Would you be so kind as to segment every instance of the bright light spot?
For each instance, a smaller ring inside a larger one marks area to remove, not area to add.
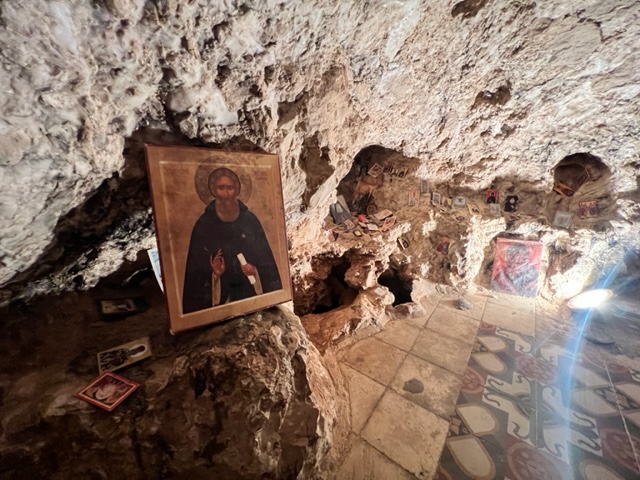
[[[612,290],[608,289],[598,289],[594,290],[590,290],[583,292],[569,300],[568,307],[573,310],[582,310],[595,308],[610,298],[613,294]]]

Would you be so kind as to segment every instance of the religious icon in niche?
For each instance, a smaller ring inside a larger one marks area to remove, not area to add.
[[[489,189],[486,193],[486,203],[489,204],[493,204],[498,203],[498,191],[493,189]]]
[[[463,208],[466,206],[467,200],[466,196],[464,195],[455,195],[453,198],[452,204],[453,208]]]
[[[144,337],[137,340],[123,344],[108,350],[101,352],[97,354],[99,372],[102,373],[106,371],[114,371],[125,367],[151,356],[151,349],[148,337]]]
[[[436,249],[438,252],[444,255],[447,255],[449,251],[450,243],[450,239],[447,237],[442,237],[442,238]]]
[[[420,194],[428,194],[430,191],[431,190],[430,183],[428,180],[422,179],[420,181]]]
[[[436,192],[432,192],[432,204],[435,206],[440,206],[442,202],[442,198],[440,193]]]
[[[336,224],[340,224],[351,218],[352,216],[347,205],[345,200],[343,196],[338,196],[337,201],[330,206],[330,212]]]
[[[498,238],[492,273],[491,290],[529,297],[535,297],[537,293],[542,253],[542,242],[537,242]]]
[[[554,186],[553,190],[557,193],[567,197],[571,197],[575,194],[575,190],[566,185],[561,182],[557,182]]]
[[[404,178],[408,172],[408,168],[406,167],[399,169],[397,175],[400,178]]]
[[[109,372],[105,372],[75,394],[76,397],[106,410],[111,411],[139,387],[139,384],[116,374]]]
[[[506,197],[504,209],[505,212],[516,212],[517,210],[517,205],[519,198],[519,197],[515,195],[511,195]]]
[[[274,155],[242,152],[229,152],[187,147],[164,147],[146,145],[146,154],[153,201],[158,243],[171,331],[176,332],[227,319],[291,300],[291,290],[280,171],[278,157]],[[341,209],[349,211],[342,200]]]
[[[553,225],[559,227],[568,229],[570,227],[572,219],[572,215],[570,212],[562,211],[556,211],[554,216]]]
[[[408,206],[417,206],[419,203],[420,196],[420,192],[419,188],[416,187],[411,189],[408,194]]]
[[[489,211],[491,216],[495,216],[496,217],[501,215],[501,211],[499,202],[494,204],[489,204]]]
[[[408,240],[404,237],[399,237],[397,240],[398,246],[403,250],[407,249],[409,246],[410,245]]]
[[[384,168],[383,166],[377,163],[373,163],[375,164],[368,170],[368,175],[369,175],[375,178],[377,177],[383,172]]]
[[[593,200],[587,201],[579,202],[578,207],[578,217],[583,218],[598,217],[598,210],[597,201]]]
[[[100,300],[99,303],[100,313],[105,320],[119,318],[136,314],[146,310],[147,304],[143,296],[136,297],[128,298],[104,299]]]

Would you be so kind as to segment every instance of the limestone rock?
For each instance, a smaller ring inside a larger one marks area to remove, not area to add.
[[[214,478],[331,478],[334,457],[348,429],[344,384],[325,368],[316,349],[310,344],[298,318],[282,309],[273,309],[232,320],[221,325],[172,337],[167,334],[161,307],[123,321],[117,331],[108,333],[110,344],[100,337],[110,324],[95,323],[83,337],[74,333],[90,316],[90,307],[75,299],[75,313],[63,325],[35,322],[32,334],[16,323],[3,329],[2,349],[9,354],[0,367],[0,432],[0,470],[2,478]],[[140,383],[141,387],[110,414],[73,397],[73,393],[97,375],[95,354],[102,346],[119,344],[123,335],[138,335],[145,330],[151,333],[153,357],[117,373]],[[25,348],[42,336],[47,339],[37,355],[25,358]]]
[[[17,284],[1,298],[30,295],[19,290],[30,280],[59,275],[39,286],[52,290],[78,286],[72,280],[81,274],[87,287],[121,264],[107,255],[73,268],[76,259],[109,239],[122,220],[108,215],[109,222],[96,226],[89,220],[64,221],[71,211],[88,209],[102,182],[124,172],[133,159],[126,145],[135,134],[148,139],[154,131],[168,131],[188,144],[261,149],[280,154],[292,257],[311,246],[309,254],[293,271],[307,269],[313,255],[327,252],[320,228],[338,184],[349,171],[356,155],[370,144],[388,148],[416,161],[417,170],[411,176],[482,191],[500,176],[531,182],[542,192],[551,184],[553,167],[567,156],[584,151],[600,157],[612,172],[612,234],[624,241],[637,237],[637,199],[628,197],[637,187],[637,153],[640,148],[636,127],[639,74],[635,67],[640,35],[639,4],[630,0],[590,1],[577,6],[558,0],[535,2],[387,2],[337,4],[312,0],[284,5],[278,1],[209,2],[118,0],[103,2],[6,0],[0,13],[1,86],[0,144],[4,154],[0,162],[0,285]],[[476,246],[441,267],[422,261],[417,276],[438,270],[436,277],[466,287],[478,272],[483,261],[475,255],[485,246]],[[91,228],[91,248],[80,241],[66,254],[67,245],[85,227]],[[116,201],[106,206],[126,214],[142,210],[140,200],[126,208]],[[143,234],[131,239],[132,244],[151,238],[148,226]],[[462,231],[461,242],[485,236]]]

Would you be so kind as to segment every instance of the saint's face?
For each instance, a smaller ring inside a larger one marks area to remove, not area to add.
[[[214,186],[214,194],[216,199],[224,203],[233,201],[237,199],[238,193],[236,187],[232,179],[226,176],[222,176],[215,181]]]

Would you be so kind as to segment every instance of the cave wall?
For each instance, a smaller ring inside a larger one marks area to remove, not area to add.
[[[0,111],[0,224],[0,302],[42,291],[89,286],[154,243],[141,146],[144,141],[262,150],[280,154],[294,281],[300,291],[310,286],[314,256],[343,254],[354,246],[332,242],[323,233],[324,218],[338,188],[360,150],[375,144],[417,161],[412,176],[480,193],[500,177],[535,192],[551,192],[554,166],[568,155],[583,152],[598,156],[611,171],[610,232],[576,231],[569,242],[576,251],[589,252],[596,263],[615,262],[624,244],[634,244],[638,234],[638,125],[640,5],[631,0],[581,2],[579,7],[560,0],[541,2],[458,1],[286,2],[275,0],[214,2],[178,0],[29,1],[6,0],[0,8]],[[509,226],[482,226],[483,220],[473,220],[458,234],[465,246],[465,287],[480,273],[489,241]],[[411,231],[418,243],[439,226],[431,217],[406,221],[389,240]],[[388,258],[397,254],[384,248],[383,263],[413,261],[415,276],[426,276],[438,267],[417,255],[404,260]],[[521,222],[512,233],[542,237],[539,222]],[[379,248],[364,246],[363,254]]]

